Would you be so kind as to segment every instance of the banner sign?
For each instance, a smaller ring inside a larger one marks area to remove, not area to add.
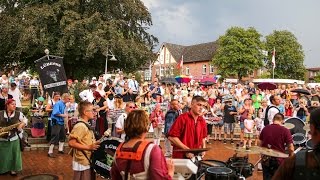
[[[49,60],[47,55],[35,61],[36,65],[39,75],[42,87],[44,91],[44,92],[48,92],[50,96],[51,96],[53,92],[60,92],[61,94],[67,92],[67,80],[64,67],[63,64],[63,57],[49,56]]]

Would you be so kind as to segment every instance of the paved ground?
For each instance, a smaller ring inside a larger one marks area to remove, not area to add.
[[[57,158],[53,159],[47,157],[47,151],[30,151],[28,152],[23,152],[23,170],[18,176],[14,178],[9,175],[0,175],[0,180],[18,180],[25,176],[37,174],[43,174],[47,173],[50,174],[54,174],[60,177],[60,179],[67,180],[71,180],[73,175],[71,164],[71,156],[66,154],[57,156]],[[218,141],[213,141],[213,144],[209,145],[212,150],[208,151],[204,159],[207,159],[224,161],[228,160],[228,158],[233,156],[234,152],[232,150],[226,149],[222,143]],[[254,175],[247,179],[253,179],[258,180],[262,179],[262,173],[255,170]],[[258,155],[249,155],[249,162],[255,164],[258,159]]]

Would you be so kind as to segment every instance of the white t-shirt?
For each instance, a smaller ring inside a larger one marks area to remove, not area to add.
[[[115,127],[120,129],[124,129],[124,122],[127,117],[127,115],[128,114],[124,113],[122,114],[118,117],[118,118],[116,122]],[[126,134],[124,133],[122,133],[120,138],[123,140],[125,140],[125,138]]]
[[[12,95],[14,100],[15,100],[16,104],[16,107],[20,108],[22,107],[21,100],[20,100],[22,96],[22,95],[19,89],[17,88],[14,89],[16,90],[11,90],[11,87],[8,92],[8,94]]]
[[[245,127],[248,127],[248,129],[246,128],[244,128],[244,133],[253,133],[253,128],[255,124],[254,120],[250,119],[252,120],[246,119],[245,118],[244,123]],[[251,131],[248,130],[249,128],[250,130]]]

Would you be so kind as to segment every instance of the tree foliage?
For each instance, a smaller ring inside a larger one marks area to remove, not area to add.
[[[275,30],[271,35],[266,36],[266,49],[269,52],[273,52],[274,47],[276,52],[275,61],[276,65],[275,72],[275,78],[288,79],[296,79],[303,80],[306,70],[304,64],[304,53],[302,47],[299,43],[296,37],[290,32],[285,30],[283,31],[279,31]],[[266,62],[267,67],[272,74],[272,62],[271,64],[272,53],[268,53],[270,54]]]
[[[115,68],[119,68],[129,72],[135,70],[147,61],[154,58],[152,50],[157,44],[158,40],[146,31],[152,24],[151,16],[144,4],[139,0],[97,0],[93,1],[79,0],[21,0],[19,1],[0,1],[0,20],[1,24],[0,29],[0,66],[5,66],[17,62],[22,68],[34,68],[34,61],[44,55],[44,49],[48,48],[51,54],[64,57],[64,64],[66,71],[68,77],[77,77],[79,78],[90,75],[103,73],[107,52],[107,48],[112,50],[118,60],[117,62],[108,61],[108,71]]]
[[[317,74],[314,78],[314,80],[316,83],[320,83],[320,73],[318,76]]]
[[[246,29],[239,27],[232,27],[226,31],[225,35],[219,37],[218,42],[218,47],[217,51],[212,60],[212,64],[216,66],[220,75],[224,78],[234,76],[240,80],[249,74],[252,74],[254,70],[260,68],[263,64],[261,50],[263,45],[260,39],[261,35],[254,28],[250,28]]]

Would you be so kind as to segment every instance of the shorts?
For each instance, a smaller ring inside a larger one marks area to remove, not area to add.
[[[253,137],[253,133],[244,133],[244,137],[247,138],[252,139]]]
[[[227,133],[229,132],[232,133],[234,132],[235,124],[233,123],[224,123],[224,132]]]
[[[214,126],[217,127],[222,127],[224,125],[224,121],[222,120],[219,121],[214,123]]]
[[[240,121],[240,129],[243,130],[244,130],[245,126],[244,127],[244,122],[242,121]]]

